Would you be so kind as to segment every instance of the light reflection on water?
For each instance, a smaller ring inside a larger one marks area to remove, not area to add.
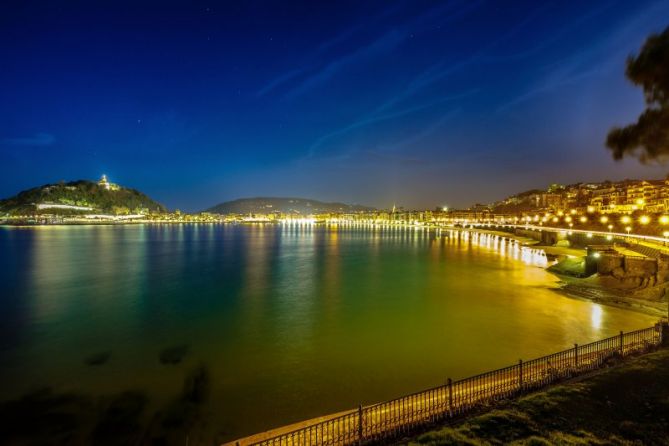
[[[28,389],[45,385],[100,394],[135,388],[145,389],[155,400],[166,399],[179,390],[185,371],[202,360],[212,374],[211,424],[231,438],[279,424],[382,400],[441,383],[448,377],[457,378],[572,346],[619,332],[652,325],[653,318],[562,296],[551,290],[557,280],[542,269],[547,260],[541,252],[496,235],[464,231],[432,231],[424,229],[285,226],[159,225],[155,226],[63,227],[0,230],[0,280],[4,285],[0,306],[5,322],[0,328],[0,381],[4,398],[14,396]],[[188,343],[192,352],[183,365],[167,367],[158,362],[161,348]],[[96,369],[83,365],[83,357],[105,349],[113,352],[109,363]]]

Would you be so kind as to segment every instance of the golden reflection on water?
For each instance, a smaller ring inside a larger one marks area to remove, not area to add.
[[[562,296],[553,291],[557,280],[543,269],[548,261],[540,250],[524,247],[506,237],[468,231],[432,231],[424,229],[291,226],[148,225],[121,227],[81,227],[37,229],[25,233],[26,276],[5,278],[21,281],[29,309],[14,351],[7,355],[1,376],[21,389],[43,383],[105,393],[141,388],[167,397],[180,387],[184,369],[199,361],[207,362],[213,377],[212,413],[217,417],[214,424],[230,432],[230,436],[262,430],[277,424],[370,403],[441,383],[447,377],[457,378],[538,356],[617,333],[650,325],[654,318]],[[160,348],[185,343],[192,347],[192,356],[182,368],[168,368],[156,361]],[[111,363],[93,371],[82,364],[82,356],[102,349],[113,350]]]

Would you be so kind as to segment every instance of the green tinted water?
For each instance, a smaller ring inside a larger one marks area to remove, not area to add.
[[[0,329],[0,379],[3,399],[15,397],[31,389],[45,386],[97,395],[132,389],[143,389],[157,405],[178,393],[186,371],[200,363],[206,364],[212,379],[208,410],[211,429],[229,439],[282,424],[382,400],[443,383],[447,377],[463,377],[600,338],[652,325],[652,317],[564,297],[554,291],[556,279],[542,269],[546,260],[538,254],[488,236],[408,230],[366,230],[305,227],[195,225],[117,226],[0,228],[0,279],[3,285],[0,306],[5,322]],[[188,344],[189,353],[181,364],[165,365],[158,360],[161,349]],[[102,350],[112,352],[108,362],[99,366],[85,365],[84,358]]]

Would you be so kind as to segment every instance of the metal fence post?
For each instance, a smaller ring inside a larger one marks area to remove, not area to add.
[[[522,393],[523,387],[523,363],[522,359],[520,359],[518,364],[519,366],[519,377],[518,381],[519,385],[519,389]]]
[[[624,338],[623,331],[620,331],[619,345],[620,353],[621,357],[623,354],[624,348]]]
[[[578,365],[578,345],[576,342],[574,345],[574,360],[575,366],[577,369]]]
[[[448,401],[449,413],[449,417],[453,417],[453,399],[452,386],[452,382],[451,378],[447,378],[448,394]]]
[[[363,438],[363,413],[362,406],[360,403],[358,410],[358,440],[359,444],[362,442]]]

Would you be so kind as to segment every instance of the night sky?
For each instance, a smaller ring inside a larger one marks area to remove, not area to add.
[[[0,197],[10,196],[23,189],[60,180],[96,179],[104,172],[115,182],[140,189],[172,208],[195,211],[228,199],[255,196],[294,196],[388,207],[394,203],[408,207],[465,206],[548,184],[633,177],[662,178],[669,167],[644,166],[634,159],[615,164],[603,143],[610,127],[633,122],[643,108],[642,93],[624,77],[625,58],[640,48],[648,34],[662,31],[669,23],[668,1],[433,1],[239,2],[4,1],[0,6]]]

